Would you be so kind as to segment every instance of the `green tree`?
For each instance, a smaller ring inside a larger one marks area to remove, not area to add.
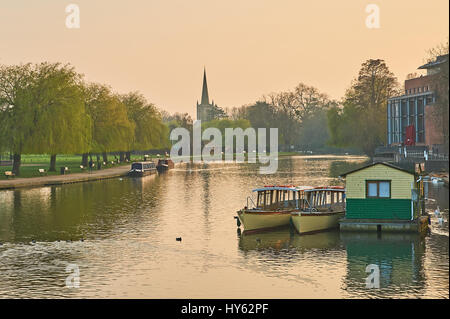
[[[331,135],[330,144],[334,146],[343,147],[353,147],[359,149],[372,158],[376,147],[385,143],[386,139],[386,117],[387,99],[391,96],[398,94],[398,84],[395,76],[389,69],[383,60],[379,59],[374,60],[370,59],[363,63],[357,79],[355,79],[345,95],[342,108],[335,106],[330,108],[328,112],[328,125]]]
[[[92,130],[92,142],[89,149],[91,153],[103,153],[103,161],[108,162],[107,153],[113,152],[117,152],[131,149],[134,141],[134,123],[129,120],[126,107],[121,101],[119,96],[112,93],[111,89],[107,86],[99,84],[85,84],[83,87],[83,94],[87,112],[92,120],[93,129]]]
[[[26,148],[28,152],[43,154],[41,153],[51,154],[50,166],[49,171],[56,171],[56,154],[65,154],[82,153],[88,150],[91,136],[90,127],[90,119],[85,110],[82,94],[79,84],[81,80],[81,76],[69,65],[62,65],[59,63],[41,63],[35,66],[35,77],[34,82],[30,89],[34,113],[34,127],[32,136],[26,142]]]
[[[134,138],[131,146],[131,150],[145,150],[165,148],[169,146],[168,139],[167,126],[163,124],[161,115],[153,104],[147,102],[147,101],[143,95],[136,92],[132,92],[121,96],[121,101],[126,107],[129,120],[134,124]],[[127,152],[127,158],[130,159],[130,152]]]
[[[304,120],[299,132],[298,144],[305,150],[322,150],[326,147],[330,137],[329,132],[327,125],[327,109],[320,109],[311,114],[310,114],[308,118]]]
[[[3,147],[13,153],[13,174],[20,175],[21,156],[25,150],[26,141],[32,136],[34,127],[31,97],[29,93],[34,81],[35,73],[31,64],[24,64],[26,65],[0,66],[0,137]]]

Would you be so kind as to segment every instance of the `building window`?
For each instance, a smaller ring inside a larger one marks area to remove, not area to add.
[[[366,180],[366,198],[390,198],[391,196],[391,181],[390,181],[389,181],[368,180],[367,182]]]

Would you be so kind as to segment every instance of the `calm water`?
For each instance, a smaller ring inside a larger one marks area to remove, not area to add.
[[[412,234],[382,234],[326,232],[314,235],[299,236],[287,230],[250,235],[238,234],[234,217],[238,209],[242,208],[252,188],[266,184],[283,183],[314,186],[340,183],[329,176],[329,166],[334,161],[361,161],[350,157],[280,157],[278,174],[265,176],[257,174],[258,164],[202,164],[181,166],[164,175],[135,179],[127,178],[63,186],[0,192],[0,297],[45,297],[204,298],[356,298],[377,297],[449,298],[448,189],[429,183],[428,188],[429,210],[434,210],[438,204],[444,213],[444,223],[440,224],[433,215],[431,232],[425,238]],[[368,264],[379,264],[381,289],[365,289],[365,269]],[[65,284],[67,264],[76,264],[80,272],[80,288],[67,288]]]

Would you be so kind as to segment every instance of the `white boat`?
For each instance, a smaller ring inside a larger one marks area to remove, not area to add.
[[[343,187],[335,186],[328,186],[309,189],[304,191],[305,198],[297,210],[291,212],[291,218],[293,226],[299,234],[313,233],[334,228],[338,228],[340,219],[345,215],[345,205],[344,198],[345,190]]]
[[[257,192],[257,197],[256,204],[249,196],[247,199],[247,205],[242,209],[237,212],[239,219],[242,223],[246,232],[253,231],[269,230],[285,226],[289,226],[292,212],[296,211],[302,205],[301,202],[304,201],[304,190],[313,188],[311,187],[299,187],[291,185],[273,185],[271,186],[265,186],[261,188],[254,189],[253,192]]]

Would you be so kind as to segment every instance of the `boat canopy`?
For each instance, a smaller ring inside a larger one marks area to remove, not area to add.
[[[254,205],[256,209],[271,210],[290,210],[294,209],[309,210],[323,208],[327,209],[334,205],[345,202],[344,201],[345,188],[340,186],[328,186],[316,187],[306,186],[284,185],[266,185],[266,186],[252,190],[257,193],[256,203]]]
[[[341,186],[328,186],[324,187],[317,187],[309,189],[306,189],[305,192],[326,191],[341,192],[345,192],[345,188]]]
[[[131,169],[134,170],[151,169],[155,168],[155,163],[153,162],[136,162],[132,163]]]
[[[313,189],[313,187],[309,186],[304,186],[284,185],[272,185],[270,186],[265,186],[261,188],[253,189],[253,192],[268,191],[274,190],[291,191],[297,192],[298,191],[303,191],[311,189]]]

